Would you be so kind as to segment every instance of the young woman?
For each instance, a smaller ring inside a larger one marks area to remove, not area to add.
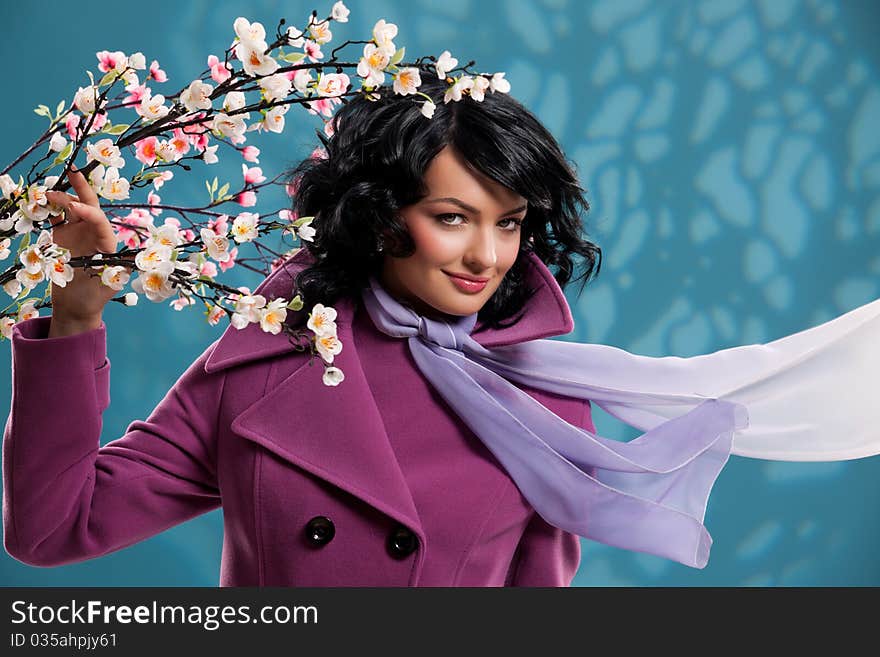
[[[66,289],[53,288],[53,316],[23,321],[13,331],[14,398],[4,441],[5,545],[11,555],[27,564],[56,566],[109,553],[222,505],[225,529],[220,584],[239,586],[568,586],[579,565],[579,535],[703,567],[711,541],[702,525],[707,493],[731,451],[733,433],[750,427],[739,453],[785,458],[795,451],[841,459],[876,452],[877,434],[854,428],[843,445],[809,441],[828,427],[803,408],[811,394],[858,382],[852,368],[839,375],[815,370],[804,354],[877,360],[877,301],[807,332],[778,341],[690,359],[647,359],[607,347],[543,340],[572,331],[571,315],[562,290],[581,264],[583,284],[599,271],[600,250],[585,238],[579,213],[587,207],[580,187],[554,139],[526,109],[503,93],[444,105],[442,85],[426,73],[422,87],[438,104],[433,119],[424,118],[412,98],[390,95],[377,102],[359,98],[339,110],[324,158],[306,160],[292,172],[298,215],[315,215],[316,240],[274,272],[256,291],[268,298],[301,292],[307,305],[334,305],[342,351],[335,358],[346,379],[336,387],[323,386],[321,370],[282,335],[263,333],[258,326],[227,330],[186,371],[146,421],[133,421],[124,436],[98,449],[102,412],[109,403],[109,371],[101,313],[109,291],[79,276]],[[70,223],[55,229],[55,240],[76,255],[114,249],[113,233],[82,175],[72,174],[80,205],[61,195]],[[618,444],[595,435],[589,400],[647,433],[635,442]],[[46,389],[60,402],[51,416],[42,411]],[[65,378],[50,378],[51,364],[66,363]],[[289,316],[290,323],[305,323],[305,312]]]

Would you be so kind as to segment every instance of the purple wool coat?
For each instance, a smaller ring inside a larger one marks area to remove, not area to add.
[[[335,304],[342,351],[334,360],[347,377],[337,388],[323,385],[321,364],[292,349],[285,334],[271,335],[253,324],[239,331],[231,326],[190,365],[145,421],[132,421],[124,435],[100,448],[101,416],[109,404],[110,361],[106,358],[106,326],[82,334],[48,339],[49,316],[16,324],[12,333],[13,394],[3,442],[4,544],[9,555],[31,566],[56,566],[100,556],[127,546],[222,505],[224,525],[220,586],[569,586],[580,562],[580,538],[551,526],[538,516],[491,454],[433,390],[417,370],[405,340],[379,333],[358,300]],[[488,347],[565,334],[574,327],[568,304],[548,269],[532,255],[528,285],[536,290],[518,324],[499,331],[476,326],[472,337]],[[594,430],[589,402],[522,388],[567,421]],[[291,275],[311,261],[304,249],[264,280],[254,293],[290,298]],[[64,402],[46,414],[45,392]]]

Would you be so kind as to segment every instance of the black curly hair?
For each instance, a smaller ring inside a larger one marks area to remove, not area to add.
[[[296,275],[295,287],[307,306],[316,303],[332,304],[341,297],[358,298],[370,275],[378,275],[385,253],[403,258],[413,254],[415,245],[398,217],[398,210],[427,196],[423,178],[431,160],[447,145],[459,152],[470,167],[527,199],[528,207],[521,231],[520,254],[495,293],[477,314],[484,326],[498,328],[514,324],[532,290],[525,289],[526,251],[532,251],[549,267],[556,267],[555,278],[563,289],[573,279],[575,254],[584,261],[579,294],[601,266],[601,249],[585,237],[581,214],[590,210],[584,192],[556,140],[531,112],[507,93],[487,91],[481,103],[466,95],[459,101],[442,102],[448,85],[430,69],[422,67],[419,91],[431,97],[437,106],[432,119],[420,113],[423,96],[395,94],[383,87],[378,101],[360,95],[341,106],[331,121],[335,131],[330,138],[319,132],[327,158],[308,158],[286,173],[294,191],[293,210],[300,216],[314,216],[315,240],[302,242],[316,261]],[[382,235],[385,246],[384,253],[377,250]]]

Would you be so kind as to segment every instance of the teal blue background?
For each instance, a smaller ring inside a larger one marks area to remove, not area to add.
[[[410,58],[449,49],[459,60],[475,59],[483,71],[506,71],[514,94],[543,120],[573,160],[593,206],[584,223],[606,256],[600,276],[580,298],[568,291],[577,326],[569,339],[610,344],[648,355],[694,355],[746,343],[765,342],[812,326],[880,296],[880,95],[877,3],[791,0],[686,2],[544,0],[540,2],[417,1],[350,2],[350,23],[333,26],[335,41],[366,38],[379,17],[395,23]],[[779,463],[733,457],[716,485],[705,521],[715,541],[709,565],[700,572],[672,562],[585,541],[576,586],[700,586],[879,585],[880,577],[880,457],[837,463]],[[85,68],[96,71],[96,50],[140,51],[161,63],[171,80],[153,90],[175,92],[204,69],[208,53],[220,54],[233,38],[232,21],[241,14],[273,31],[279,17],[301,26],[312,7],[328,13],[333,3],[207,0],[102,3],[12,2],[0,2],[0,56],[7,69],[0,112],[3,134],[0,162],[10,162],[42,130],[44,120],[31,111],[39,102],[53,106],[86,84]],[[112,303],[105,314],[112,371],[112,402],[104,417],[102,444],[121,435],[131,420],[146,417],[183,370],[223,329],[206,325],[196,307],[178,313],[145,300],[134,310]],[[217,510],[105,558],[54,569],[31,568],[0,554],[0,585],[189,586],[218,584],[222,517]],[[285,134],[259,139],[263,171],[277,171],[311,152],[315,119],[299,109],[290,113]],[[203,201],[203,183],[196,175],[184,190],[169,183],[159,194],[185,205]],[[600,432],[622,439],[636,434],[599,411],[595,415]],[[209,171],[237,184],[241,160],[232,156]],[[256,287],[257,275],[235,268],[226,280]],[[0,369],[9,371],[8,343],[2,343]],[[9,377],[0,380],[0,399],[9,400]],[[261,212],[278,207],[279,198],[261,200]]]

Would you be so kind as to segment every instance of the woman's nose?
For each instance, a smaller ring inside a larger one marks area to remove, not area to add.
[[[494,267],[497,261],[496,242],[490,226],[489,230],[480,229],[475,231],[468,245],[468,248],[464,258],[465,263],[477,272],[485,270]]]

